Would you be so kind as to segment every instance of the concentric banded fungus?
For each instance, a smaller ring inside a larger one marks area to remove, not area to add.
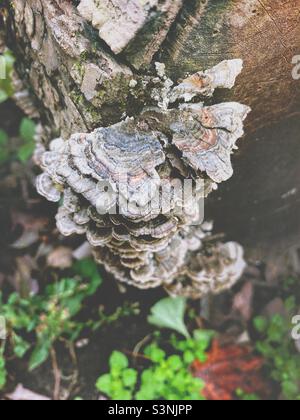
[[[203,72],[199,72],[189,77],[176,87],[173,90],[170,101],[172,103],[179,99],[183,99],[187,102],[191,101],[195,96],[210,97],[212,96],[217,88],[223,88],[230,89],[234,86],[237,76],[241,73],[243,66],[243,61],[239,59],[234,60],[226,60],[211,69]]]
[[[73,134],[69,140],[57,139],[52,142],[49,151],[43,153],[40,163],[45,172],[37,178],[37,190],[52,202],[63,199],[57,215],[57,226],[63,235],[86,234],[88,240],[93,247],[96,260],[100,263],[119,280],[144,289],[162,285],[172,294],[180,294],[197,298],[209,292],[218,292],[233,285],[244,269],[243,250],[238,244],[216,244],[211,234],[212,227],[205,222],[201,227],[201,208],[199,204],[219,183],[228,179],[232,174],[230,155],[236,147],[236,142],[243,134],[243,122],[249,111],[248,107],[235,103],[227,103],[206,107],[202,103],[182,104],[176,108],[147,108],[137,116],[106,128],[100,128],[89,134]],[[189,94],[191,98],[200,93],[210,97],[216,87],[231,86],[241,67],[239,59],[232,62],[226,62],[205,73],[205,90],[200,92],[197,88]],[[169,89],[163,91],[159,97],[167,96],[165,103],[170,103],[170,98],[180,100],[184,89],[182,85],[172,90],[169,83]],[[182,186],[189,179],[189,195],[183,194]]]
[[[211,179],[218,183],[228,180],[232,176],[233,172],[230,159],[232,152],[236,148],[236,142],[244,134],[243,127],[243,122],[249,112],[249,108],[237,103],[226,103],[208,107],[204,107],[200,104],[185,106],[182,110],[179,120],[172,124],[171,128],[174,133],[173,142],[178,149],[183,153],[183,157],[194,170],[206,172]]]

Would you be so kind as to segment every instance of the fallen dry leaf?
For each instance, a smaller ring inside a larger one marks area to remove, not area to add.
[[[287,252],[282,253],[282,255],[270,255],[265,261],[265,278],[267,283],[272,286],[279,287],[282,279],[289,276],[290,267],[296,268],[297,264],[300,264],[297,261],[297,253],[292,249]],[[296,266],[293,266],[295,262]]]
[[[235,295],[233,302],[233,310],[238,311],[246,321],[249,321],[251,318],[253,310],[252,309],[252,305],[254,290],[253,283],[250,281],[244,285],[239,293]]]
[[[50,401],[50,398],[47,397],[36,393],[24,388],[22,384],[19,384],[13,393],[6,395],[6,398],[13,401]]]
[[[20,237],[11,246],[12,248],[17,249],[24,249],[36,243],[40,238],[40,232],[44,230],[49,223],[47,218],[35,216],[31,214],[14,211],[12,211],[11,220],[12,218],[12,228],[15,229],[18,227],[22,227],[22,233]]]
[[[91,257],[92,255],[92,248],[90,244],[86,241],[79,247],[75,250],[73,252],[73,256],[76,260],[80,260]]]
[[[61,269],[63,270],[71,267],[73,262],[73,250],[67,247],[61,246],[52,251],[48,256],[47,261],[47,265],[50,267]]]
[[[262,377],[261,370],[264,363],[263,359],[254,355],[250,347],[241,345],[228,345],[222,348],[218,340],[214,340],[211,351],[209,352],[207,361],[203,363],[195,361],[192,366],[192,371],[195,377],[201,378],[206,384],[203,393],[207,400],[223,400],[227,401],[234,400],[238,389],[242,389],[244,393],[263,395],[268,394],[268,387]]]
[[[12,278],[12,284],[15,289],[22,294],[26,294],[31,292],[33,286],[35,289],[35,281],[32,277],[32,271],[37,268],[36,264],[33,258],[29,255],[25,255],[17,258],[15,260],[16,265],[16,269]]]
[[[287,318],[288,314],[285,307],[283,299],[282,299],[278,297],[278,298],[273,299],[272,301],[267,304],[262,313],[262,315],[268,318],[272,318],[275,315],[280,315]]]
[[[43,229],[48,225],[49,221],[46,217],[38,217],[28,213],[25,213],[14,211],[13,210],[11,215],[13,227],[20,226],[26,231],[39,231]]]
[[[37,231],[24,231],[20,238],[10,246],[13,248],[19,250],[28,248],[39,240],[39,235]]]

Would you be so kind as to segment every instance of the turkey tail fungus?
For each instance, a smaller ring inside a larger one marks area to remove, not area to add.
[[[225,56],[207,70],[200,66],[175,83],[176,72],[170,72],[169,59],[164,60],[164,53],[172,34],[187,12],[187,4],[183,1],[156,0],[121,2],[83,0],[79,2],[34,0],[16,0],[12,3],[5,0],[1,34],[20,59],[16,61],[16,99],[23,110],[42,122],[37,131],[35,160],[44,171],[36,180],[38,192],[52,202],[60,203],[56,218],[58,229],[64,235],[85,235],[92,247],[95,259],[119,280],[143,289],[162,286],[172,295],[182,295],[197,298],[210,292],[217,293],[232,286],[240,277],[245,266],[242,247],[236,243],[220,243],[212,233],[213,224],[203,221],[203,201],[223,182],[232,177],[233,171],[231,156],[237,147],[237,142],[244,134],[243,125],[251,107],[231,101],[221,103],[212,97],[216,89],[231,89],[243,68],[242,54],[229,58]],[[189,185],[189,192],[184,198],[178,185]],[[208,2],[201,2],[201,10],[206,8]],[[14,35],[9,29],[14,26]]]
[[[185,103],[196,97],[211,97],[217,87],[232,87],[236,78],[242,69],[242,60],[225,61],[209,71],[192,76],[174,89],[160,69],[160,76],[153,80],[154,94],[163,105],[144,109],[140,114],[113,125],[96,129],[89,134],[75,133],[68,139],[59,138],[52,141],[49,150],[42,153],[39,160],[44,173],[37,178],[37,188],[40,194],[54,202],[62,201],[57,216],[57,225],[62,235],[85,234],[94,251],[95,259],[119,280],[143,289],[160,286],[164,286],[171,294],[188,296],[197,298],[210,292],[216,293],[230,287],[239,279],[245,266],[242,248],[236,243],[220,244],[211,239],[211,227],[204,223],[196,227],[198,200],[204,200],[217,184],[227,180],[232,176],[231,156],[239,138],[243,136],[243,123],[250,109],[246,106],[236,103],[223,103],[205,107],[204,102]],[[179,180],[183,183],[189,176],[192,181],[192,194],[197,200],[192,211],[185,201],[179,214],[180,198],[171,186]],[[197,188],[199,181],[203,182],[203,188]],[[168,104],[175,102],[176,106],[171,109]],[[161,189],[162,185],[167,185],[166,180],[170,188]]]

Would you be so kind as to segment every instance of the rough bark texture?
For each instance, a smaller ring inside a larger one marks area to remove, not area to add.
[[[183,0],[147,0],[143,1],[133,0],[129,2],[126,0],[104,0],[100,1],[94,0],[81,0],[78,9],[80,14],[90,22],[99,30],[99,35],[107,44],[115,54],[123,53],[123,55],[136,69],[143,68],[150,64],[153,57],[164,40],[183,3]]]
[[[235,177],[211,198],[206,213],[208,218],[212,217],[216,220],[218,228],[251,247],[254,243],[268,249],[273,243],[292,244],[300,229],[299,222],[300,192],[298,187],[299,125],[300,83],[292,78],[292,57],[300,52],[300,27],[299,22],[300,0],[217,0],[157,1],[144,1],[145,9],[137,7],[140,2],[133,1],[140,18],[132,20],[116,11],[123,1],[102,1],[111,20],[95,21],[74,8],[79,2],[48,0],[16,0],[5,3],[4,20],[7,44],[13,49],[17,57],[17,71],[25,87],[29,88],[44,125],[48,127],[48,140],[58,135],[67,138],[74,132],[90,132],[98,127],[111,125],[121,120],[123,114],[136,116],[145,103],[152,104],[143,80],[153,74],[154,61],[164,62],[169,76],[175,81],[198,71],[207,69],[225,59],[241,58],[245,61],[244,70],[232,92],[218,92],[217,100],[237,100],[250,106],[253,110],[247,121],[247,137],[234,161]],[[132,29],[126,30],[127,38],[119,38],[123,43],[113,44],[104,25],[118,26],[120,18]],[[276,121],[276,128],[267,128]],[[274,229],[275,224],[281,228]]]

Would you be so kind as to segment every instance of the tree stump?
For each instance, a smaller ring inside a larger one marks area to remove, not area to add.
[[[300,54],[300,0],[185,0],[145,1],[142,6],[140,1],[102,0],[100,13],[96,13],[93,0],[70,1],[66,0],[5,0],[2,9],[2,36],[17,58],[16,68],[24,88],[28,89],[42,122],[48,129],[49,140],[57,136],[69,137],[76,132],[90,132],[98,127],[108,126],[120,121],[123,115],[136,115],[148,100],[148,92],[142,88],[132,91],[132,81],[151,74],[157,61],[166,64],[166,74],[174,81],[180,81],[188,75],[211,67],[226,59],[244,59],[244,69],[232,91],[218,91],[213,103],[224,101],[238,101],[251,107],[252,111],[246,122],[246,137],[239,143],[240,149],[233,159],[234,177],[211,195],[206,206],[206,218],[215,220],[217,231],[224,231],[231,239],[240,241],[251,254],[261,257],[268,254],[271,248],[275,252],[297,244],[300,230],[299,212],[300,202],[298,155],[300,151],[300,81],[291,76],[295,65],[294,57]]]

